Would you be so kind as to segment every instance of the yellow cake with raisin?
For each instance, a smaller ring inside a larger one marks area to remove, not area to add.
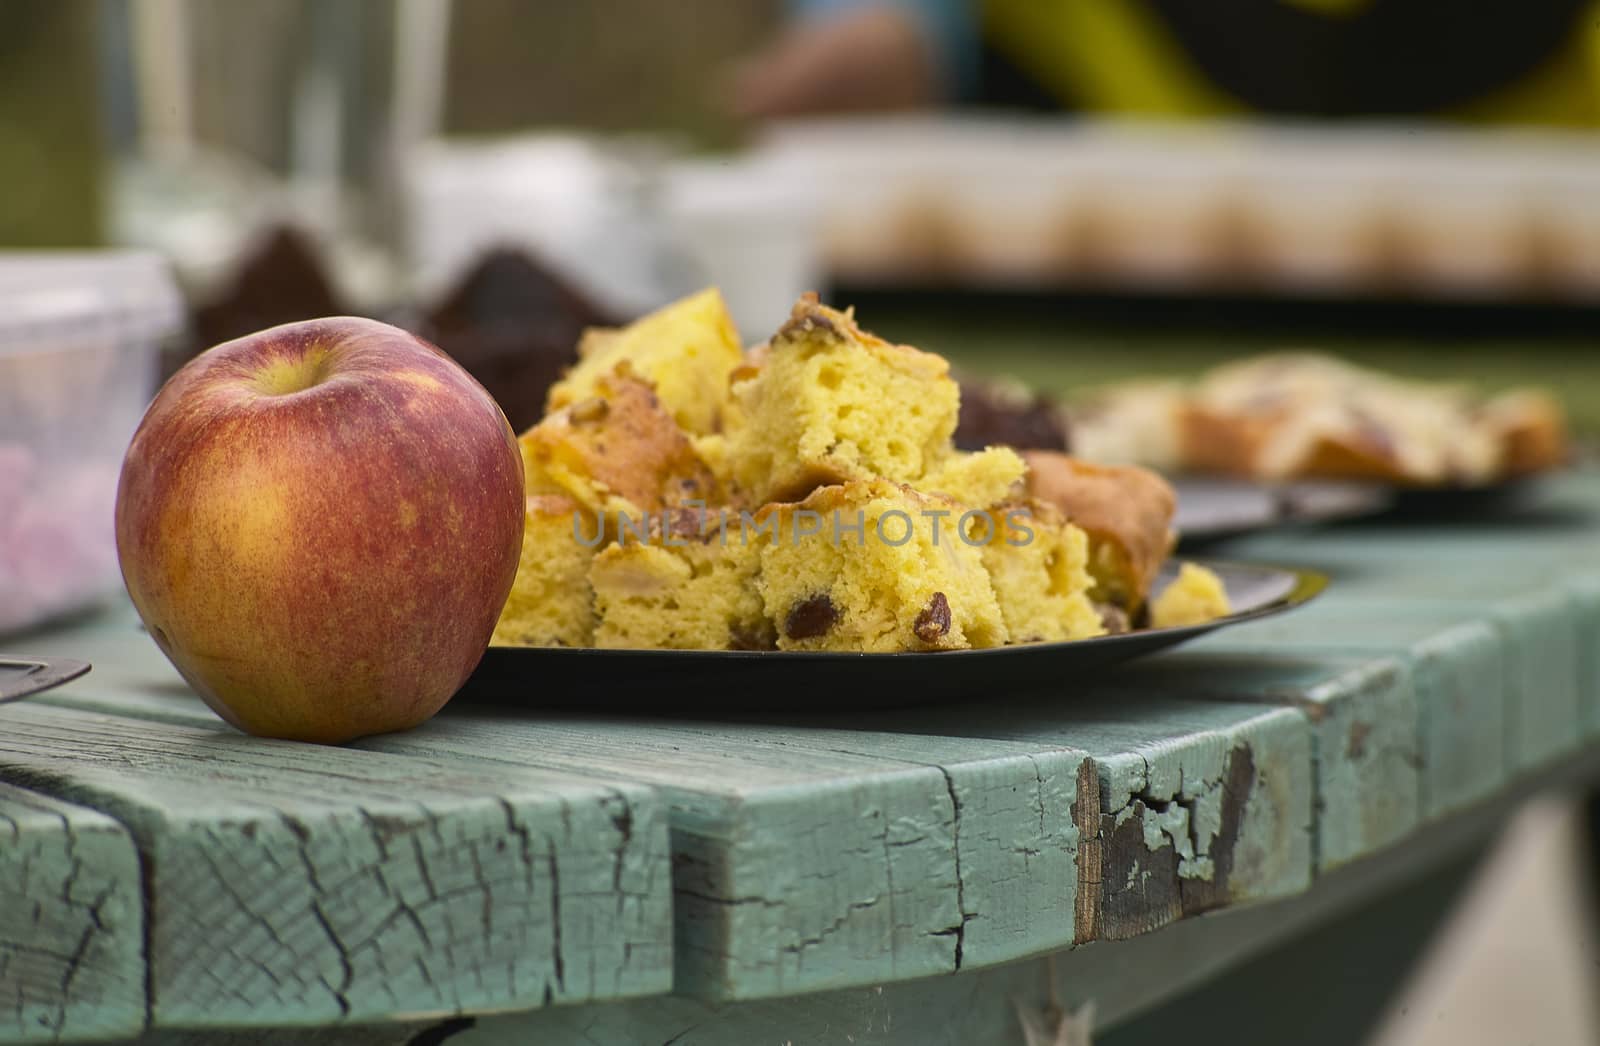
[[[609,373],[596,378],[591,395],[556,411],[519,437],[529,494],[554,493],[572,498],[588,511],[604,516],[609,526],[619,515],[641,518],[664,507],[692,502],[715,503],[721,498],[714,477],[650,386],[623,373]]]
[[[926,495],[887,480],[875,479],[821,487],[799,503],[770,504],[753,517],[761,536],[760,570],[757,582],[767,617],[775,624],[778,649],[880,652],[941,650],[997,646],[1007,642],[1007,630],[979,550],[956,532],[964,508],[951,500]]]
[[[587,331],[579,345],[579,361],[549,391],[546,408],[551,413],[600,394],[600,383],[620,366],[654,389],[668,413],[687,434],[700,435],[721,430],[728,399],[729,375],[744,357],[739,336],[721,293],[712,288],[675,302],[623,328]]]
[[[1231,610],[1225,587],[1219,577],[1211,570],[1193,563],[1184,562],[1181,566],[1178,574],[1150,603],[1150,624],[1157,628],[1200,624],[1228,615]]]
[[[596,549],[591,540],[599,523],[571,499],[557,494],[526,497],[524,535],[518,570],[508,599],[491,638],[493,645],[578,647],[593,645],[595,627],[593,601],[588,577]]]
[[[810,294],[796,303],[788,322],[771,338],[764,358],[731,386],[734,403],[726,453],[732,477],[752,504],[801,499],[820,486],[878,477],[905,483],[917,481],[950,454],[960,395],[944,358],[887,342],[858,328],[852,315],[823,306]]]
[[[773,649],[776,638],[755,583],[761,557],[757,542],[749,539],[736,514],[679,508],[658,517],[646,542],[624,540],[595,555],[588,579],[594,590],[598,620],[594,645],[605,648],[735,650]]]
[[[1083,639],[1106,632],[1100,612],[1089,599],[1088,542],[1085,532],[1069,523],[1052,506],[1034,501],[1018,501],[997,505],[974,523],[974,538],[982,542],[982,558],[1012,643]]]

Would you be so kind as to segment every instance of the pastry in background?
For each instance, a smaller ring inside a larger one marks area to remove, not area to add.
[[[1184,458],[1181,437],[1181,418],[1186,396],[1183,383],[1167,380],[1135,381],[1105,389],[1068,407],[1073,454],[1081,459],[1109,465],[1140,465],[1166,472],[1179,470]]]
[[[426,308],[414,323],[402,323],[436,345],[467,369],[499,403],[515,431],[522,431],[541,419],[547,391],[578,358],[575,348],[586,329],[615,326],[619,319],[595,304],[565,280],[521,250],[498,248],[486,251],[439,300]]]
[[[1503,473],[1513,477],[1537,473],[1561,466],[1568,461],[1571,446],[1564,412],[1558,400],[1546,391],[1535,389],[1517,389],[1497,395],[1484,404],[1477,419],[1503,447]]]
[[[1484,485],[1504,474],[1506,443],[1479,418],[1478,404],[1468,391],[1458,386],[1405,381],[1316,353],[1294,352],[1265,355],[1224,365],[1201,377],[1188,399],[1180,421],[1185,463],[1189,468],[1274,480],[1306,478],[1374,479],[1413,486]]]
[[[1193,382],[1142,382],[1110,388],[1071,410],[1075,455],[1096,462],[1135,462],[1167,472],[1217,473],[1270,482],[1310,479],[1376,480],[1404,487],[1479,487],[1557,467],[1569,456],[1569,441],[1562,409],[1554,396],[1539,390],[1515,390],[1486,399],[1465,385],[1408,380],[1360,367],[1324,354],[1302,351],[1259,355],[1215,367]]]
[[[191,356],[206,348],[275,326],[314,317],[348,315],[352,310],[335,290],[320,250],[310,237],[292,226],[282,224],[252,243],[223,284],[193,308],[193,344],[168,354],[163,363],[167,377]]]
[[[958,379],[961,397],[958,423],[954,436],[955,445],[959,450],[975,451],[996,445],[1027,449],[1066,451],[1070,449],[1067,420],[1061,408],[1051,397],[1031,391],[1024,383],[1007,378],[982,379],[969,375],[959,375]]]

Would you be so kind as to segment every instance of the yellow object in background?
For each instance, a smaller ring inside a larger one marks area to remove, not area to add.
[[[1282,97],[1273,112],[1344,116],[1415,114],[1473,121],[1600,127],[1600,2],[1574,8],[1570,32],[1546,50],[1563,13],[1546,11],[1538,27],[1521,34],[1516,45],[1530,52],[1530,69],[1497,80],[1494,71],[1476,69],[1471,47],[1457,47],[1448,74],[1437,53],[1418,49],[1414,65],[1396,61],[1397,48],[1378,58],[1358,44],[1364,39],[1383,39],[1384,27],[1406,24],[1392,13],[1407,0],[1266,0],[1234,5],[1228,14],[1180,14],[1181,6],[1161,13],[1165,0],[985,0],[985,33],[998,50],[1064,104],[1100,113],[1175,118],[1235,115],[1259,109],[1208,72],[1203,43],[1209,43],[1211,65],[1226,66],[1245,94]],[[1507,64],[1500,39],[1490,37],[1493,25],[1484,17],[1465,29],[1441,6],[1437,43],[1458,43],[1477,34],[1477,53]],[[1379,82],[1385,75],[1407,80],[1391,111]],[[1361,85],[1352,98],[1338,95],[1339,77]],[[1523,12],[1505,12],[1506,25],[1526,30]],[[1411,107],[1404,95],[1453,100]],[[1296,50],[1306,50],[1304,68],[1284,57]],[[1336,111],[1317,111],[1323,102]]]

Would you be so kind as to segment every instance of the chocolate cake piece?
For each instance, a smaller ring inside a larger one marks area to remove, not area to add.
[[[991,445],[1007,445],[1015,448],[1065,451],[1069,449],[1069,433],[1064,414],[1058,405],[1048,397],[1034,392],[1019,383],[1002,380],[982,380],[969,375],[958,375],[961,396],[960,411],[954,438],[956,447],[963,450],[980,450]]]
[[[417,326],[417,333],[437,345],[475,376],[498,401],[515,431],[520,432],[540,421],[548,389],[577,358],[576,347],[585,328],[618,326],[621,318],[613,316],[524,251],[511,248],[489,249],[440,300],[425,310]]]
[[[351,309],[335,291],[318,248],[308,235],[289,225],[279,225],[253,244],[216,294],[192,309],[192,342],[169,351],[163,361],[166,376],[206,348],[277,325],[316,318],[350,314]]]

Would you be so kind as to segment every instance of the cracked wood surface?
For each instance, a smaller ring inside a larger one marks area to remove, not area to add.
[[[42,1042],[132,1034],[145,1024],[145,995],[142,959],[143,927],[138,854],[127,832],[113,820],[91,810],[9,785],[0,784],[0,1041]]]
[[[361,741],[358,746],[386,753],[476,765],[491,774],[498,765],[580,771],[658,788],[671,810],[677,990],[712,998],[759,997],[995,964],[1073,943],[1078,835],[1071,815],[1083,752],[971,739],[749,724],[579,719],[461,706],[412,732]],[[203,705],[171,696],[115,703],[121,713],[198,724],[211,719]],[[109,708],[104,700],[64,692],[53,700],[78,707]]]
[[[1080,776],[1075,820],[1080,832],[1078,902],[1075,913],[1077,943],[1122,939],[1151,931],[1183,917],[1229,904],[1285,896],[1305,889],[1311,876],[1312,796],[1309,724],[1295,709],[1171,699],[1148,685],[1148,665],[1104,681],[1076,686],[1069,701],[1040,697],[919,709],[914,725],[917,731],[1002,740],[1034,746],[1075,745],[1091,756],[1093,774]],[[860,725],[886,730],[911,729],[902,715],[876,713],[855,718]]]
[[[157,1023],[190,1026],[305,1024],[536,1006],[661,991],[669,987],[669,906],[665,814],[646,791],[505,766],[492,773],[481,767],[245,738],[214,721],[166,721],[30,702],[7,708],[0,738],[0,777],[100,810],[127,827],[140,849],[148,907],[150,1016]]]
[[[96,672],[77,683],[5,712],[0,777],[105,812],[139,845],[153,886],[152,981],[158,1022],[300,1024],[340,1019],[339,994],[353,1013],[404,1017],[666,990],[670,888],[675,988],[716,1006],[961,972],[959,982],[924,981],[935,996],[1020,967],[1016,961],[1074,944],[1132,942],[1187,916],[1303,892],[1316,879],[1389,852],[1428,824],[1505,794],[1600,732],[1600,563],[1593,514],[1600,508],[1600,479],[1560,485],[1565,505],[1516,524],[1348,526],[1265,535],[1236,542],[1227,554],[1319,566],[1334,574],[1334,589],[1309,608],[1031,697],[1004,691],[968,703],[832,716],[746,716],[742,722],[589,718],[458,703],[432,724],[337,751],[240,738],[189,695],[126,609],[38,639],[38,652],[88,656]],[[503,841],[511,855],[498,870],[533,884],[506,900],[527,923],[516,943],[484,940],[481,904],[417,916],[423,864],[393,838],[382,849],[369,814],[390,817],[436,861],[450,863],[468,899],[478,884],[470,855]],[[451,954],[426,949],[432,983],[403,965],[418,950],[416,919],[432,939],[452,931]],[[616,1006],[549,1010],[551,1027],[584,1027]],[[276,985],[246,960],[306,950]],[[514,991],[483,974],[509,949],[525,977]],[[195,902],[234,913],[177,929]],[[1074,962],[1122,945],[1098,944],[1069,954]],[[198,941],[198,955],[180,954],[173,941]]]

